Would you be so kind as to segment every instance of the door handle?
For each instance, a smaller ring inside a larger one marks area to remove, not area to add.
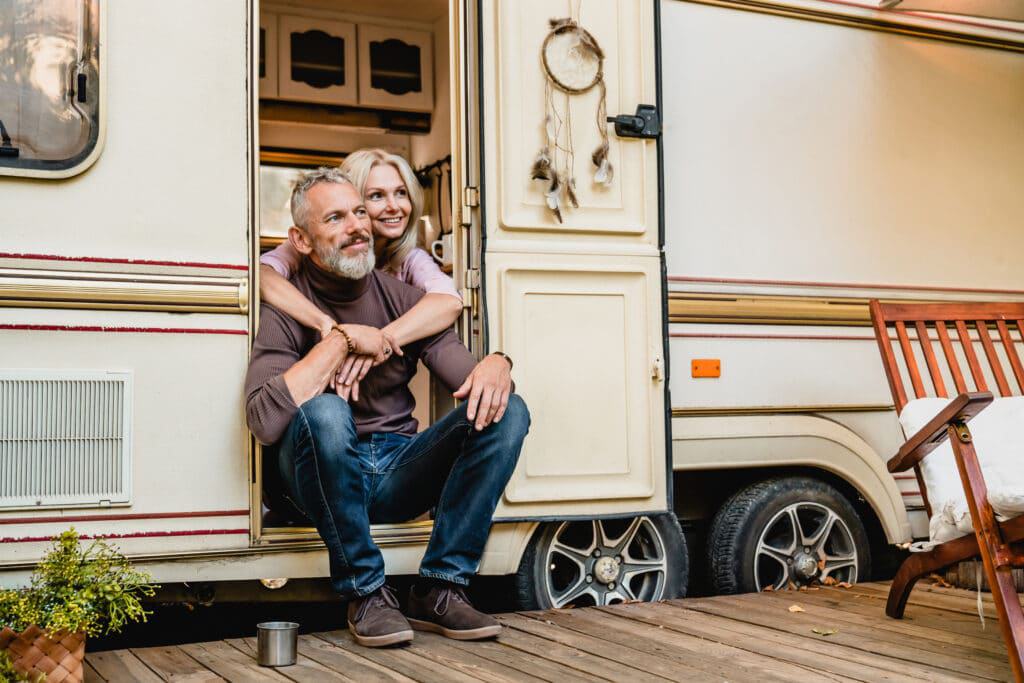
[[[658,138],[661,133],[661,124],[659,114],[655,105],[639,104],[634,115],[627,114],[607,117],[607,121],[614,124],[616,135],[620,137],[643,138]]]

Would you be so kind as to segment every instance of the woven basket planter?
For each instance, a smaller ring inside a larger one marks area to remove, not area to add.
[[[0,651],[7,651],[16,670],[26,674],[32,679],[40,674],[45,674],[46,683],[83,683],[83,662],[85,655],[85,633],[69,634],[59,638],[51,638],[36,626],[31,626],[19,633],[5,626],[0,633]]]

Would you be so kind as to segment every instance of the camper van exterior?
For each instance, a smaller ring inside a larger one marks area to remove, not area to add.
[[[877,11],[850,3],[817,1],[589,0],[555,8],[540,0],[449,0],[446,20],[418,25],[390,17],[373,23],[434,32],[434,128],[451,126],[453,273],[467,304],[459,329],[474,354],[502,350],[515,359],[514,377],[533,414],[531,433],[498,510],[480,573],[515,576],[524,607],[661,598],[684,592],[690,565],[709,566],[711,588],[726,592],[823,579],[866,579],[872,549],[927,535],[917,481],[888,475],[884,463],[902,441],[867,315],[868,298],[926,301],[1024,300],[1019,216],[1024,215],[1024,36],[1019,25]],[[261,9],[255,0],[37,3],[15,0],[0,21],[17,61],[0,67],[0,117],[12,137],[0,147],[0,584],[22,583],[50,537],[72,524],[85,536],[109,536],[164,584],[326,577],[327,557],[313,529],[264,524],[260,450],[244,426],[241,386],[258,317]],[[631,117],[642,104],[656,112],[633,133],[608,123],[610,185],[594,182],[589,153],[601,143],[598,89],[575,96],[547,92],[540,54],[552,17],[577,19],[601,45],[607,115]],[[529,168],[545,140],[545,117],[552,99],[573,129],[578,202],[556,219]],[[432,525],[425,520],[373,528],[391,574],[415,573]],[[311,1],[309,15],[324,21],[372,21]]]

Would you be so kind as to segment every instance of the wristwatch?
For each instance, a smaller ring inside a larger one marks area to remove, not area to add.
[[[497,355],[504,358],[508,362],[510,371],[513,367],[513,363],[512,359],[508,355],[503,352],[499,351],[495,351],[490,355]]]

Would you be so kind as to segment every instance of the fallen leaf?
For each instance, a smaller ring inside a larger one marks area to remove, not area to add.
[[[790,580],[787,585],[787,590],[796,590],[797,587],[795,583],[791,580]]]
[[[837,583],[837,587],[841,588],[848,589],[852,587],[852,584],[848,582],[844,581]]]
[[[813,633],[824,636],[830,636],[838,633],[838,629],[826,628],[815,627],[811,629]]]
[[[945,588],[949,588],[954,587],[950,583],[946,581],[943,577],[935,573],[929,574],[927,579],[931,581],[932,585],[941,587]]]
[[[803,609],[800,605],[794,604],[788,608],[788,611],[792,613],[801,612],[805,612],[804,607]]]
[[[802,585],[799,587],[799,591],[801,592],[805,592],[809,590],[807,585]]]
[[[769,585],[762,589],[762,592],[772,592],[775,590],[773,584],[769,584]]]
[[[827,586],[833,586],[837,583],[836,579],[830,576],[826,576],[822,581],[823,584]]]

